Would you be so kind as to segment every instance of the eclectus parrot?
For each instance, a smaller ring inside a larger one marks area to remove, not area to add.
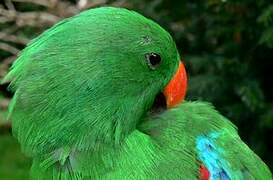
[[[272,175],[267,166],[241,140],[234,125],[224,117],[217,112],[211,104],[204,102],[194,102],[184,101],[187,83],[186,72],[173,39],[164,29],[154,22],[133,11],[120,8],[103,7],[85,11],[80,14],[62,21],[54,26],[32,41],[22,52],[3,81],[10,82],[10,89],[15,92],[9,110],[13,128],[13,133],[20,143],[24,153],[33,159],[31,172],[34,179],[82,180],[89,179],[170,179],[205,180],[262,179],[267,180],[272,179]]]

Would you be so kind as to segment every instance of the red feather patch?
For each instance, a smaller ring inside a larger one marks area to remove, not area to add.
[[[203,165],[201,165],[199,170],[200,172],[200,178],[198,179],[203,180],[209,180],[210,176],[210,174],[207,168]]]

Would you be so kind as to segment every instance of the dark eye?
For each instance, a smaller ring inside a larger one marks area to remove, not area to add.
[[[147,55],[146,53],[146,58],[148,65],[152,70],[157,69],[155,68],[159,66],[161,62],[161,58],[159,54],[155,53],[148,53]]]

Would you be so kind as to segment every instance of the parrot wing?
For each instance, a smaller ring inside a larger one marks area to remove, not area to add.
[[[231,133],[223,129],[224,130],[214,131],[210,133],[201,135],[196,138],[196,151],[198,158],[198,160],[202,162],[203,167],[205,167],[209,173],[208,177],[211,179],[221,179],[225,180],[238,179],[243,179],[247,180],[254,179],[273,179],[267,167],[255,153],[249,149],[249,148],[240,138],[237,133]],[[205,172],[199,171],[203,174]]]
[[[187,169],[195,172],[200,180],[214,179],[220,180],[239,179],[262,179],[267,180],[272,179],[272,175],[269,169],[263,162],[240,138],[234,125],[227,119],[218,113],[211,104],[202,102],[184,102],[177,107],[168,110],[152,119],[146,119],[140,127],[141,130],[152,137],[162,149],[169,150],[165,154],[169,152],[178,158],[182,156],[186,157],[191,156],[198,166],[192,164],[192,169]],[[178,161],[174,159],[172,160],[175,164]],[[181,175],[185,171],[181,169]]]
[[[248,180],[255,179],[268,180],[272,179],[272,175],[268,168],[256,154],[250,150],[246,144],[241,140],[234,125],[215,110],[211,104],[200,102],[184,102],[177,107],[170,109],[160,114],[152,116],[147,115],[132,133],[127,137],[123,143],[115,147],[111,146],[100,146],[96,149],[74,149],[71,147],[63,147],[47,155],[35,157],[32,169],[36,175],[42,179],[67,179],[171,179],[229,180],[237,179]]]

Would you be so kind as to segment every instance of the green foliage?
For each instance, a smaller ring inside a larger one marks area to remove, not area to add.
[[[273,46],[273,5],[271,5],[265,9],[262,13],[258,19],[258,22],[263,25],[265,29],[264,29],[260,39],[260,43],[263,44],[267,45],[267,46],[272,48]]]
[[[13,137],[9,135],[0,135],[0,152],[1,156],[0,161],[0,179],[9,180],[28,180],[29,178],[29,171],[31,163],[31,161],[24,156],[21,152],[19,145]]]

